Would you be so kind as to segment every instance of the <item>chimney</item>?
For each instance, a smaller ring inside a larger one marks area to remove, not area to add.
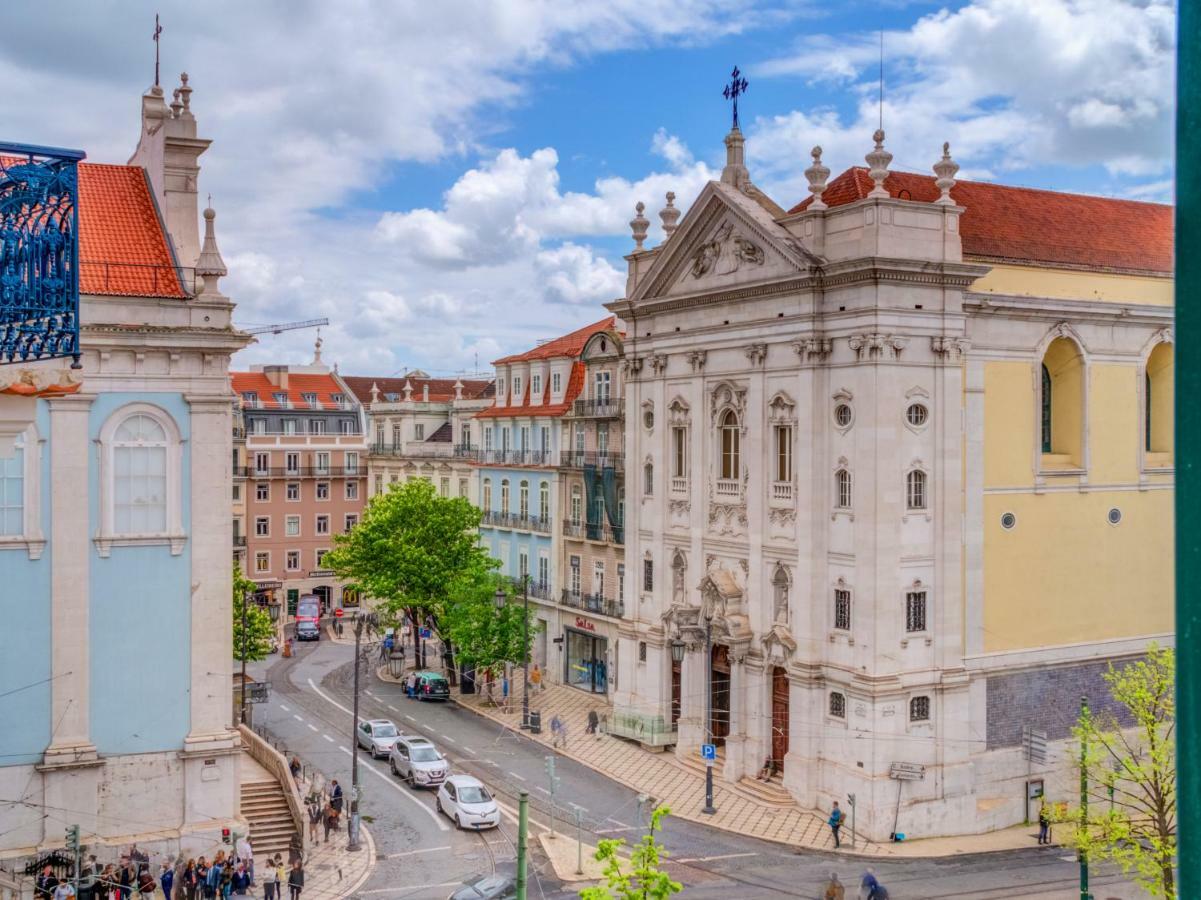
[[[262,369],[264,375],[272,385],[283,390],[288,390],[288,370],[287,366],[266,366]]]
[[[422,401],[428,404],[429,400],[429,387],[428,382],[423,385],[422,392]]]
[[[182,73],[180,86],[174,90],[170,108],[165,102],[162,88],[155,84],[142,96],[142,116],[140,141],[127,164],[141,166],[146,170],[175,252],[178,264],[186,268],[195,267],[200,253],[199,211],[197,181],[200,169],[198,159],[211,142],[197,137],[196,121],[190,109],[190,88],[187,73]]]

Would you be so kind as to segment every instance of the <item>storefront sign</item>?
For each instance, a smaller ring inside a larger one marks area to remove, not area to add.
[[[323,569],[318,570],[308,571],[308,578],[320,578],[333,577],[334,574],[333,570]]]
[[[581,617],[577,616],[575,620],[576,627],[589,631],[595,632],[595,624],[588,620]]]
[[[282,582],[278,581],[255,581],[256,589],[260,591],[281,589],[283,586]]]

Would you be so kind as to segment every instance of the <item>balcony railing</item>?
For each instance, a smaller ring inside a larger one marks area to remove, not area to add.
[[[686,477],[671,477],[671,490],[673,493],[686,494],[688,491],[688,481]]]
[[[474,457],[481,463],[496,465],[538,466],[551,466],[556,465],[556,452],[552,450],[521,450],[509,449],[507,450],[473,450]]]
[[[573,405],[573,415],[577,417],[600,418],[616,418],[624,415],[624,400],[617,398],[605,398],[601,399],[577,399]]]
[[[454,454],[452,444],[439,442],[411,441],[400,444],[384,444],[374,443],[370,445],[369,451],[372,455],[394,457],[435,458],[451,458]]]
[[[793,486],[791,482],[774,482],[772,485],[772,497],[774,500],[785,501],[791,500],[793,496]]]
[[[550,534],[552,526],[551,519],[534,516],[524,516],[517,514],[488,510],[483,512],[481,519],[481,525]]]
[[[739,497],[741,486],[737,479],[718,479],[716,485],[716,494],[720,497]]]
[[[570,589],[566,588],[561,591],[560,601],[561,605],[594,614],[603,615],[616,618],[624,617],[624,604],[620,601],[613,600],[602,595],[575,592]]]
[[[589,451],[567,451],[562,454],[562,466],[569,468],[581,469],[588,465],[593,465],[600,469],[611,467],[618,471],[624,471],[624,456],[620,453]]]
[[[266,467],[247,466],[234,468],[234,475],[249,478],[312,478],[335,477],[365,477],[366,473],[364,468],[360,466],[332,466]]]
[[[233,544],[235,548],[240,547],[247,547],[247,537],[244,535],[233,535]]]
[[[550,601],[553,600],[553,590],[548,583],[540,582],[530,578],[528,582],[528,589],[523,584],[523,579],[519,577],[511,577],[507,579],[511,587],[510,599],[522,598],[524,590],[528,590],[528,597]]]
[[[477,446],[459,444],[454,446],[453,452],[453,456],[457,458],[472,459],[477,459],[481,449]]]
[[[577,540],[585,540],[622,545],[624,541],[624,526],[612,527],[607,522],[598,524],[583,522],[575,522],[568,520],[563,522],[562,531],[565,537]]]

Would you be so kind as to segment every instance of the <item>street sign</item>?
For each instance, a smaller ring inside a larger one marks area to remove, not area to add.
[[[248,685],[247,698],[249,703],[264,703],[269,701],[269,684],[265,682],[256,682]]]
[[[427,628],[420,628],[420,637],[423,639],[429,639],[432,637],[432,633],[431,629]]]
[[[896,780],[920,780],[924,779],[925,765],[900,762],[893,762],[890,767],[889,777]]]
[[[701,748],[701,753],[702,759],[709,761],[715,761],[717,756],[716,751],[716,745],[712,744],[703,744]]]
[[[342,618],[344,615],[344,611],[341,607],[334,610],[334,616],[337,618]]]

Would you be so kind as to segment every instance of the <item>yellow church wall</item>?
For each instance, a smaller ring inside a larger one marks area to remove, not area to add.
[[[1172,490],[1081,493],[993,494],[984,497],[984,648],[988,653],[1165,633],[1173,630],[1173,494]],[[1013,512],[1018,520],[1012,530],[1004,530],[999,523],[1004,512]],[[1108,524],[1107,511],[1115,507],[1123,512],[1118,526]]]
[[[992,267],[991,271],[972,284],[971,292],[1085,301],[1095,301],[1162,306],[1171,306],[1173,302],[1173,281],[1169,278],[1113,274],[1000,264],[984,261]]]
[[[1088,479],[1090,483],[1106,485],[1137,482],[1138,477],[1138,443],[1143,432],[1139,419],[1138,370],[1134,364],[1094,364],[1089,367],[1089,422],[1090,460]]]
[[[1013,487],[1033,484],[1032,460],[1035,421],[1033,377],[1031,363],[1022,361],[1004,362],[985,363],[984,380],[984,483],[986,487]]]

